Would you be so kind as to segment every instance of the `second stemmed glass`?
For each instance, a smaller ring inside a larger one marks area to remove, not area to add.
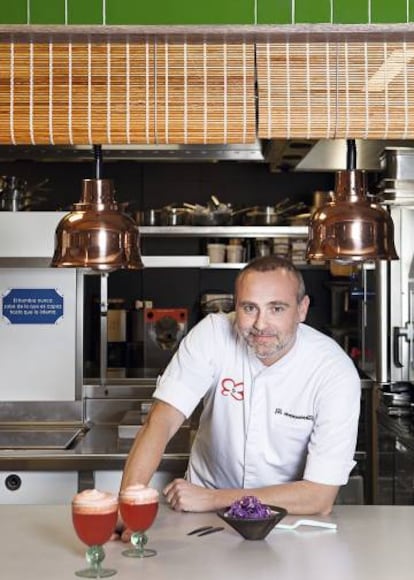
[[[152,549],[144,548],[148,541],[148,537],[146,531],[152,524],[158,512],[158,499],[159,495],[157,490],[138,484],[126,488],[120,492],[119,501],[120,514],[124,522],[132,532],[131,539],[132,548],[122,551],[123,556],[141,558],[155,556],[157,552]]]

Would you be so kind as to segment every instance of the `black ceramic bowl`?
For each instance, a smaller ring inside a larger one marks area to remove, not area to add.
[[[279,522],[287,515],[287,510],[281,507],[268,505],[272,513],[269,517],[260,519],[253,519],[239,518],[226,515],[226,514],[230,508],[228,507],[220,510],[216,513],[221,519],[232,527],[243,537],[248,540],[259,540],[264,539],[275,526]]]

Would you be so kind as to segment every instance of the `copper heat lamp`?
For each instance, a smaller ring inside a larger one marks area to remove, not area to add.
[[[100,146],[94,146],[96,169],[96,179],[83,179],[82,197],[79,203],[74,204],[74,210],[64,216],[57,226],[55,234],[55,252],[51,263],[51,267],[80,267],[89,268],[103,272],[107,272],[118,269],[143,269],[143,265],[140,254],[138,226],[131,217],[121,212],[114,198],[114,188],[112,180],[101,178],[102,170],[102,152]]]
[[[366,173],[356,169],[356,149],[355,140],[347,140],[347,169],[336,172],[336,184],[333,200],[320,207],[312,214],[309,225],[309,239],[307,249],[307,258],[318,260],[337,260],[343,262],[358,262],[381,259],[386,260],[393,260],[398,259],[394,245],[394,229],[392,220],[388,212],[378,204],[370,201],[366,195]]]

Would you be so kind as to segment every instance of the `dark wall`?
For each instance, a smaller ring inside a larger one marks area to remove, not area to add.
[[[294,201],[302,200],[311,203],[313,190],[332,190],[334,183],[333,173],[270,173],[268,164],[260,163],[219,162],[215,163],[145,163],[122,161],[123,162],[105,162],[103,176],[114,180],[118,202],[131,202],[137,208],[161,207],[172,202],[206,203],[211,195],[215,194],[221,201],[239,206],[247,204],[258,205],[271,205],[288,196]],[[93,162],[43,163],[22,161],[13,163],[0,162],[0,175],[15,175],[25,179],[32,185],[48,178],[47,191],[41,194],[44,199],[35,208],[40,209],[68,209],[71,204],[79,200],[82,179],[94,177],[95,166]]]
[[[205,204],[213,193],[223,202],[232,204],[236,207],[256,205],[272,205],[289,196],[292,202],[303,201],[311,206],[313,190],[332,190],[335,176],[331,173],[271,173],[267,164],[226,162],[210,163],[142,163],[126,162],[105,162],[103,177],[114,179],[117,202],[129,202],[132,212],[139,209],[158,208],[170,203],[180,203],[185,202]],[[200,298],[203,293],[216,292],[232,293],[234,281],[237,271],[232,269],[199,269],[195,268],[151,269],[138,272],[115,272],[109,275],[109,298],[123,297],[127,308],[131,308],[136,300],[152,300],[155,308],[188,308],[190,327],[200,318]],[[82,179],[94,177],[94,162],[89,163],[27,162],[0,163],[0,175],[15,175],[25,179],[33,185],[47,178],[46,190],[34,197],[33,210],[68,210],[80,197]],[[303,272],[311,299],[311,306],[307,322],[322,330],[329,323],[330,311],[330,294],[325,284],[331,275],[327,269],[304,269]],[[201,239],[142,239],[143,254],[173,255],[204,254],[206,241]],[[99,293],[98,276],[88,276],[86,284],[86,327],[87,357],[93,356],[98,338],[96,325],[92,316]]]

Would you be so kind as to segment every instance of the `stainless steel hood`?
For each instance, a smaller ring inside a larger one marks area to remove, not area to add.
[[[291,170],[300,171],[336,171],[346,169],[346,139],[328,139],[324,140],[303,141],[295,140],[273,140],[266,143],[264,150],[265,161],[270,164],[271,171]],[[356,139],[356,145],[358,153],[356,169],[361,169],[373,172],[381,171],[380,157],[383,150],[387,147],[414,147],[414,140],[390,140]]]
[[[242,162],[267,163],[271,172],[290,171],[334,171],[346,169],[346,139],[316,140],[299,140],[258,140],[252,144],[178,145],[103,145],[102,150],[106,161],[124,161],[207,162],[231,161]],[[0,162],[25,161],[91,161],[92,157],[90,145],[57,146],[49,145],[0,145]],[[414,147],[414,140],[387,140],[357,139],[358,163],[357,169],[376,172],[381,171],[380,156],[385,147]]]
[[[319,140],[311,149],[305,157],[300,160],[296,166],[296,171],[324,171],[329,170],[336,171],[346,169],[347,150],[346,147],[347,139],[339,139],[337,140]],[[414,141],[410,140],[390,140],[356,139],[357,157],[357,165],[356,169],[362,169],[368,171],[379,171],[382,169],[380,163],[380,157],[383,150],[387,147],[414,147]]]
[[[184,162],[207,161],[211,162],[218,161],[232,161],[265,162],[262,144],[259,140],[252,144],[238,144],[226,145],[222,144],[194,145],[177,144],[171,145],[102,145],[102,150],[105,161],[120,161],[124,160],[145,161],[163,161]],[[70,145],[66,146],[40,145],[0,145],[0,161],[16,161],[23,160],[46,161],[91,161],[93,157],[91,145]]]

